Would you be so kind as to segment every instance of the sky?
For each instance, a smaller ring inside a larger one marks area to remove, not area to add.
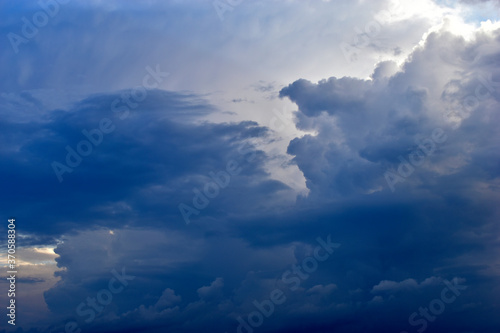
[[[0,281],[1,333],[121,332],[318,333],[395,333],[500,333],[500,128],[500,2],[495,0],[352,0],[196,0],[176,1],[61,0],[17,1],[0,0],[0,227],[2,277]],[[15,218],[16,244],[15,322],[9,315],[8,231],[11,218]]]

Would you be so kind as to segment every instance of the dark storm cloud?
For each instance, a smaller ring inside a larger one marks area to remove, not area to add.
[[[471,42],[442,31],[429,34],[426,44],[416,49],[401,69],[392,62],[379,63],[369,81],[350,77],[324,79],[316,84],[301,78],[283,89],[280,94],[297,104],[297,127],[312,133],[292,140],[287,148],[306,180],[310,195],[299,196],[295,204],[284,204],[280,194],[289,190],[285,184],[270,178],[266,170],[266,153],[255,147],[272,138],[269,130],[252,121],[216,124],[205,120],[216,109],[196,94],[150,90],[146,99],[123,120],[110,106],[128,90],[85,97],[68,108],[50,109],[33,92],[1,94],[0,149],[2,176],[1,208],[22,223],[28,245],[56,244],[59,282],[44,293],[51,316],[33,332],[62,332],[66,323],[73,320],[85,332],[238,332],[240,316],[244,321],[270,301],[273,290],[280,289],[287,300],[273,306],[273,311],[253,332],[414,332],[424,324],[410,325],[409,316],[439,299],[451,280],[464,286],[452,301],[436,319],[426,321],[426,332],[496,332],[500,326],[498,317],[500,292],[498,208],[500,68],[499,32],[482,32]],[[178,210],[178,203],[192,204],[193,188],[202,189],[211,179],[208,173],[224,171],[231,159],[238,161],[242,171],[186,226]],[[110,119],[114,128],[60,183],[51,165],[55,161],[66,163],[66,145],[75,149],[85,137],[81,131],[96,129],[104,117]],[[448,136],[425,161],[391,191],[384,175],[389,169],[397,174],[400,155],[407,159],[423,139],[427,141],[438,127]],[[117,273],[132,277],[102,310],[93,310],[88,300],[105,294]],[[313,259],[319,238],[342,245],[307,274],[303,265]],[[284,273],[302,268],[293,279],[301,285],[283,280]],[[258,89],[269,94],[276,86],[263,84]],[[9,77],[4,86],[19,84]],[[30,82],[48,73],[35,73]],[[101,77],[102,64],[93,69]],[[118,68],[131,59],[114,63]],[[84,75],[86,70],[78,68],[76,75]],[[76,311],[83,304],[84,315]]]
[[[298,127],[318,133],[291,140],[288,150],[303,173],[311,193],[302,203],[314,207],[318,202],[334,200],[327,215],[333,222],[327,223],[343,243],[354,242],[362,249],[374,248],[377,254],[371,259],[351,252],[345,256],[360,263],[359,269],[345,268],[362,281],[373,281],[386,274],[397,276],[394,280],[412,282],[429,278],[437,271],[449,279],[451,273],[464,277],[470,282],[468,301],[477,305],[473,300],[476,296],[484,300],[483,317],[493,309],[492,299],[500,295],[494,281],[498,281],[498,264],[485,259],[498,251],[498,239],[489,233],[498,234],[496,202],[498,198],[499,156],[496,148],[500,142],[498,131],[500,92],[500,68],[498,62],[500,48],[498,31],[489,36],[480,33],[471,43],[448,33],[431,33],[423,47],[417,48],[398,74],[387,63],[379,65],[371,80],[347,78],[322,80],[316,84],[301,79],[280,91],[281,97],[288,97],[299,106]],[[435,153],[396,186],[395,192],[391,193],[384,175],[388,170],[397,171],[400,155],[407,159],[423,140],[428,140],[436,128],[442,129],[448,138],[440,144],[435,143]],[[430,327],[429,331],[461,331],[447,315],[440,326]],[[471,309],[460,323],[467,322],[471,331],[483,325],[470,319],[477,313]],[[392,299],[376,299],[372,306],[384,304],[384,309],[391,308],[398,297],[393,294]],[[412,302],[407,300],[408,314],[399,330],[407,327]],[[429,292],[419,299],[422,304],[436,298]],[[362,326],[353,325],[350,329],[346,326],[339,331],[363,331]],[[374,319],[370,331],[384,330]],[[488,317],[489,327],[496,327],[498,320]],[[260,240],[256,228],[250,228]],[[297,228],[304,233],[306,228]]]
[[[225,124],[200,123],[196,125],[187,123],[210,113],[213,108],[195,96],[161,91],[152,91],[137,109],[131,110],[130,116],[123,120],[111,111],[110,105],[120,95],[96,95],[76,103],[72,109],[48,111],[37,119],[23,120],[9,114],[12,109],[3,109],[2,140],[5,144],[2,155],[3,183],[12,190],[2,193],[2,205],[23,222],[23,232],[41,235],[61,234],[71,230],[100,225],[110,227],[136,224],[140,214],[141,225],[154,224],[164,224],[181,226],[183,222],[177,207],[180,202],[191,202],[193,195],[192,188],[202,186],[210,179],[208,173],[226,169],[226,162],[233,159],[240,161],[242,173],[232,181],[231,186],[212,202],[202,215],[209,216],[218,210],[220,205],[230,205],[236,212],[240,207],[239,194],[244,192],[247,197],[244,209],[249,209],[257,199],[254,194],[267,195],[286,187],[266,178],[267,174],[262,167],[264,152],[252,151],[252,145],[248,140],[266,137],[266,129],[252,122]],[[69,172],[61,172],[61,184],[53,168],[54,161],[67,166],[68,145],[75,152],[82,140],[89,140],[82,132],[97,129],[102,119],[108,119],[114,131],[103,135],[101,143],[93,146],[90,156],[81,156],[82,161]],[[255,154],[255,158],[247,163],[245,155]],[[250,186],[244,185],[247,179],[256,179]],[[241,150],[242,144],[246,150]]]
[[[273,290],[280,289],[286,298],[257,329],[262,332],[355,332],[412,331],[424,324],[409,325],[409,316],[439,298],[448,280],[467,286],[434,322],[427,321],[427,332],[491,330],[498,326],[497,312],[498,284],[496,191],[494,185],[498,176],[496,144],[498,140],[498,65],[493,59],[498,49],[497,40],[491,36],[469,44],[446,33],[430,35],[426,45],[416,51],[398,74],[391,64],[380,64],[371,81],[350,78],[330,79],[314,84],[301,79],[281,91],[299,105],[297,126],[318,133],[294,139],[288,148],[305,177],[311,193],[289,208],[277,205],[283,184],[269,179],[264,167],[265,153],[258,151],[250,162],[238,150],[238,144],[251,140],[266,140],[269,131],[253,122],[214,124],[200,120],[213,109],[196,95],[154,91],[126,120],[115,117],[108,107],[117,95],[96,95],[78,102],[69,110],[46,111],[37,119],[20,119],[8,114],[2,135],[10,145],[3,149],[3,166],[11,176],[2,180],[14,190],[1,201],[26,222],[27,231],[50,235],[67,234],[57,248],[60,281],[44,294],[55,324],[45,331],[61,331],[66,322],[74,320],[84,330],[96,332],[162,332],[237,331],[242,319],[247,323],[257,304],[267,304]],[[209,179],[208,172],[223,170],[228,160],[239,159],[243,170],[210,204],[190,226],[184,224],[177,208],[178,202],[191,202],[194,187],[202,187]],[[117,128],[59,184],[49,163],[64,160],[64,145],[74,146],[82,139],[81,130],[95,128],[103,117],[110,117]],[[414,138],[426,139],[438,125],[448,134],[446,142],[392,193],[388,187],[383,173],[397,166],[399,155],[408,155],[416,146]],[[282,275],[313,256],[317,238],[328,239],[343,245],[304,279],[294,276],[301,285],[294,291]],[[106,289],[115,269],[135,277],[93,321],[75,311],[79,306],[90,312],[88,300]],[[472,74],[488,71],[492,90],[482,86],[478,96],[489,96],[461,113],[448,113],[477,90],[482,81]],[[28,96],[9,99],[35,106]],[[424,74],[423,68],[434,68],[435,72]],[[476,54],[474,62],[467,62],[471,54]],[[442,45],[449,45],[449,52],[443,52]],[[36,203],[25,204],[31,196]],[[32,134],[19,136],[21,130]]]
[[[322,81],[317,85],[302,79],[296,81],[287,87],[283,88],[280,92],[280,97],[288,97],[299,106],[300,110],[306,115],[311,116],[317,115],[324,111],[333,114],[337,112],[355,112],[355,110],[363,108],[364,93],[368,88],[370,83],[365,81],[353,78],[343,78],[339,79],[331,78],[330,79]]]

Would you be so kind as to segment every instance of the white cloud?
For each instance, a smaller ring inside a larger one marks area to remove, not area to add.
[[[500,51],[498,40],[499,30],[489,33],[478,27],[469,41],[442,30],[430,34],[423,45],[415,49],[398,72],[393,64],[388,71],[383,68],[392,64],[386,62],[377,67],[372,81],[352,78],[332,78],[314,83],[304,80],[298,80],[281,91],[282,97],[288,97],[298,105],[297,126],[301,129],[318,132],[315,136],[310,135],[292,140],[288,149],[304,175],[308,187],[315,198],[325,198],[367,193],[377,193],[376,189],[387,188],[383,175],[385,171],[397,168],[399,163],[398,156],[407,157],[417,147],[416,140],[426,140],[436,128],[440,128],[451,138],[439,147],[439,152],[435,154],[404,182],[405,188],[418,187],[422,180],[418,178],[431,175],[459,174],[473,167],[486,167],[487,162],[478,157],[491,153],[491,143],[500,140],[492,124],[498,116],[500,69],[495,61]],[[441,189],[447,188],[443,184],[435,185]],[[482,128],[478,133],[474,128]]]
[[[419,283],[414,279],[410,278],[399,282],[387,280],[383,280],[372,288],[371,292],[373,293],[388,292],[393,293],[399,291],[409,291],[418,289],[429,286],[436,285],[442,282],[442,278],[432,276]]]

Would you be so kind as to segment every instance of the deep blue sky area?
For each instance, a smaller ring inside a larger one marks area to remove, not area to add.
[[[328,0],[234,0],[140,1],[60,0],[16,1],[0,0],[0,237],[2,276],[0,283],[0,333],[162,332],[269,333],[500,333],[500,2],[493,0],[422,1],[396,0],[352,1]],[[15,224],[15,283],[9,272],[8,244]]]

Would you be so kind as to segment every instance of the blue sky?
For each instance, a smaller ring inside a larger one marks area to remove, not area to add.
[[[0,1],[0,140],[2,233],[7,234],[7,218],[16,217],[18,280],[16,327],[1,319],[0,332],[314,332],[424,332],[483,333],[500,331],[499,193],[500,43],[499,3],[495,1],[312,1],[75,1]],[[8,282],[1,282],[0,303],[7,305]],[[6,250],[0,262],[7,272]],[[7,249],[7,236],[0,243]]]

